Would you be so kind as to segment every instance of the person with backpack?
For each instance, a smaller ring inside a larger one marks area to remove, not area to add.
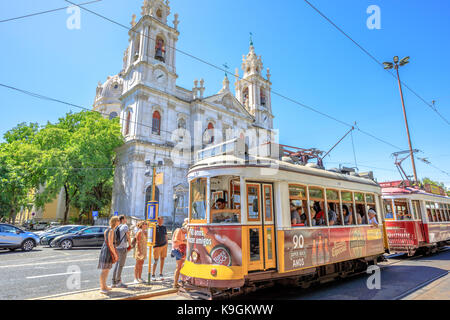
[[[118,260],[115,265],[113,270],[112,287],[123,288],[129,287],[121,281],[121,276],[123,268],[125,264],[128,252],[131,247],[131,242],[126,217],[122,214],[119,218],[120,224],[115,230],[115,239],[114,243],[118,256]]]

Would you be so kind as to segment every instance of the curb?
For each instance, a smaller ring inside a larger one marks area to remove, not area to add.
[[[143,294],[140,295],[123,298],[111,299],[112,300],[138,300],[150,298],[154,297],[159,296],[176,293],[178,292],[178,289],[165,289],[160,291],[151,293]]]

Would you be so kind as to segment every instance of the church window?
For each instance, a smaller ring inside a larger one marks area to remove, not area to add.
[[[166,54],[165,44],[164,40],[160,37],[159,36],[156,38],[155,53],[155,59],[161,61],[161,62],[165,62],[165,58]]]
[[[207,129],[207,130],[209,137],[210,137],[208,142],[209,144],[214,143],[214,127],[213,123],[209,123]]]
[[[156,13],[156,14],[160,21],[162,18],[162,10],[160,9],[158,9]]]
[[[137,60],[139,56],[140,46],[140,34],[138,34],[135,39],[134,46],[134,54],[133,58],[135,62]]]
[[[129,110],[127,113],[127,117],[125,127],[125,135],[128,135],[129,133],[130,121],[131,117],[131,113]]]
[[[157,111],[156,110],[153,114],[152,127],[152,133],[158,135],[160,135],[161,119],[160,113]]]
[[[249,89],[247,88],[245,88],[243,92],[243,103],[245,106],[248,102],[249,94]]]

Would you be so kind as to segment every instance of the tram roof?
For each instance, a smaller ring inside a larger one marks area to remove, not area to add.
[[[388,196],[409,195],[421,195],[450,200],[450,197],[431,193],[424,191],[426,190],[409,187],[399,188],[401,187],[384,187],[386,188],[382,188],[382,195],[384,196]]]
[[[189,173],[201,170],[210,170],[224,168],[239,168],[246,167],[250,168],[255,167],[264,168],[277,167],[281,170],[327,178],[347,181],[356,183],[360,183],[379,187],[379,184],[375,181],[367,177],[363,177],[332,171],[325,169],[303,165],[295,164],[284,161],[266,157],[254,156],[249,156],[248,160],[243,160],[242,158],[232,155],[217,155],[219,156],[210,157],[199,161],[190,167]]]

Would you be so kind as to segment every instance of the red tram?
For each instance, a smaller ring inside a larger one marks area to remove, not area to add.
[[[450,197],[446,196],[444,192],[438,188],[434,188],[430,186],[426,186],[425,190],[413,187],[406,181],[389,182],[381,183],[385,215],[384,216],[390,252],[399,253],[407,253],[412,256],[416,251],[421,249],[427,252],[435,252],[450,241]]]

